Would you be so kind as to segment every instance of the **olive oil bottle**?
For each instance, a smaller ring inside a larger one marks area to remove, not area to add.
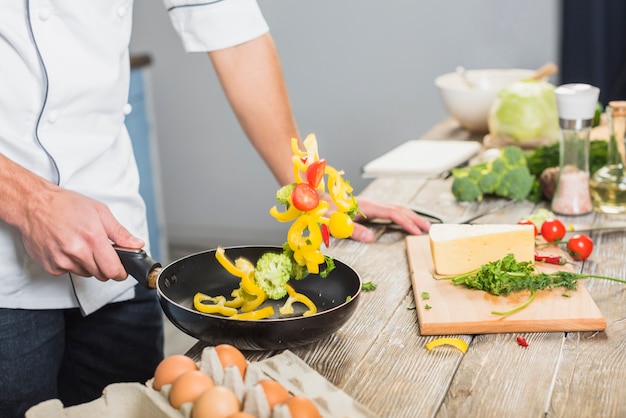
[[[611,101],[607,107],[607,114],[609,123],[610,131],[607,153],[607,164],[593,174],[589,182],[589,186],[593,204],[595,210],[602,213],[615,214],[626,212],[626,178],[625,165],[626,113],[626,101]]]

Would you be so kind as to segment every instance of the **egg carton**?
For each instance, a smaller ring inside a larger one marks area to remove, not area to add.
[[[151,378],[146,384],[134,383],[118,383],[109,385],[105,388],[101,397],[93,401],[79,405],[66,407],[57,399],[45,401],[29,409],[24,418],[80,418],[88,416],[124,418],[133,418],[149,416],[156,418],[190,418],[191,403],[183,404],[180,409],[175,409],[169,404],[168,397],[171,385],[166,385],[159,391],[153,390]],[[305,362],[287,349],[280,354],[258,362],[250,363],[248,367],[255,379],[268,378],[278,381],[292,394],[309,398],[318,408],[324,418],[377,418],[377,415],[332,384],[313,369]],[[219,379],[225,379],[223,384],[228,385],[228,373]]]

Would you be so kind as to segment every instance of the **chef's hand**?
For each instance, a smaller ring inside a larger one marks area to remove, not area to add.
[[[400,226],[407,232],[414,235],[419,235],[430,230],[431,223],[417,214],[412,210],[405,206],[396,204],[387,204],[381,203],[364,198],[357,197],[360,212],[368,219],[376,219],[389,220]],[[363,216],[357,214],[354,230],[351,238],[357,241],[366,242],[373,242],[376,238],[375,233],[365,225],[358,223],[359,220],[363,220]]]
[[[93,276],[102,281],[110,279],[123,280],[127,278],[127,274],[116,252],[111,245],[111,241],[122,247],[138,249],[143,247],[144,242],[130,234],[115,218],[106,205],[80,194],[60,188],[43,191],[45,204],[38,204],[26,213],[20,226],[23,242],[28,253],[45,268],[48,273],[55,275],[61,275],[69,272],[88,277]]]

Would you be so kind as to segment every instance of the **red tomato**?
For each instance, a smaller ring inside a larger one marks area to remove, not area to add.
[[[326,164],[326,160],[322,159],[312,163],[307,169],[306,173],[306,177],[309,184],[315,188],[319,185],[324,175]]]
[[[583,234],[576,234],[569,239],[567,245],[567,250],[574,260],[580,261],[585,260],[589,257],[592,252],[593,248],[593,243],[592,239],[588,236]]]
[[[538,235],[538,231],[536,225],[531,221],[527,219],[523,219],[517,222],[517,223],[521,225],[532,225],[534,229],[534,235],[536,236]]]
[[[551,218],[544,221],[541,227],[541,234],[547,242],[552,242],[560,240],[564,237],[566,233],[566,229],[564,224],[560,220],[553,218]]]
[[[292,193],[292,201],[294,205],[298,210],[305,211],[309,211],[315,209],[319,204],[319,197],[317,192],[310,184],[306,183],[298,183],[295,187]]]

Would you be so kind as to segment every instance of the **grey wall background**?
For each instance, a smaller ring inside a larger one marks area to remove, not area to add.
[[[364,163],[408,140],[420,137],[435,123],[447,117],[433,82],[439,74],[452,71],[460,64],[468,68],[537,68],[549,61],[558,62],[559,24],[559,2],[555,0],[412,0],[259,0],[279,51],[295,115],[302,135],[312,132],[317,135],[321,153],[335,167],[344,171],[358,193],[372,180],[361,179],[360,170]],[[136,0],[134,14],[135,26],[131,46],[132,53],[149,53],[154,60],[150,70],[154,119],[159,150],[162,188],[167,235],[171,243],[204,246],[250,244],[281,244],[287,227],[279,224],[267,213],[273,204],[277,183],[244,136],[226,101],[206,54],[186,54],[171,25],[161,1]]]

